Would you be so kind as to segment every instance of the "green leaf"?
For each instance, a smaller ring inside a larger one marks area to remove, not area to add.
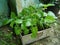
[[[44,16],[44,12],[41,10],[39,10],[39,14],[41,15],[42,18]]]
[[[39,22],[40,28],[43,29],[44,29],[43,23],[44,25],[44,19],[42,17]]]
[[[51,6],[55,6],[55,4],[47,4],[47,7]]]
[[[35,27],[31,27],[32,35],[31,35],[33,38],[37,36],[38,29],[35,25]]]
[[[11,18],[15,18],[16,16],[17,15],[13,12],[11,12]]]
[[[13,27],[15,23],[13,20],[10,24],[10,27],[14,28]]]
[[[39,6],[39,7],[43,7],[44,4],[40,3]]]
[[[26,28],[23,30],[25,35],[29,33],[29,30]]]
[[[25,29],[26,26],[23,22],[21,25],[21,29]]]
[[[48,13],[44,12],[44,16],[47,16],[47,14]]]
[[[21,12],[18,14],[18,17],[22,17],[23,16]]]
[[[53,4],[44,4],[43,7],[46,8],[50,6],[56,6]]]
[[[29,26],[31,26],[31,22],[29,21],[27,21],[26,24],[27,28]]]
[[[15,23],[20,24],[24,21],[20,19],[17,19],[16,18]]]
[[[52,16],[46,16],[45,21],[47,23],[51,23],[55,22],[55,18]]]
[[[35,16],[38,18],[36,19],[41,18],[41,15],[38,11],[36,14],[35,12]]]
[[[3,24],[6,25],[13,21],[13,19],[8,19],[4,20]]]
[[[21,28],[23,31],[25,35],[29,33],[29,31],[24,23],[22,25],[21,23]]]
[[[27,19],[26,24],[27,28],[28,27],[32,25],[31,23],[31,19]]]
[[[14,27],[16,35],[20,35],[21,34],[21,30],[20,27],[16,26]]]
[[[43,4],[41,3],[40,2],[39,7],[42,7],[46,8],[50,6],[56,6],[53,4]]]
[[[37,24],[37,20],[38,19],[35,18],[31,19],[32,26]]]
[[[53,16],[53,18],[57,19],[57,18],[53,12],[51,11],[49,11],[48,14],[49,16]]]
[[[28,15],[30,12],[28,8],[24,8],[21,13],[23,14],[21,15]]]

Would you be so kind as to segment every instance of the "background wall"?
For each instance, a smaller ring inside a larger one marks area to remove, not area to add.
[[[39,3],[39,0],[16,0],[16,6],[18,14],[23,8],[30,6],[28,5],[31,5]]]
[[[9,11],[8,3],[7,0],[0,0],[0,28],[3,24],[3,21],[6,19],[8,19]]]

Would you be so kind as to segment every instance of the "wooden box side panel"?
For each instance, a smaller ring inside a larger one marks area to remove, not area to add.
[[[36,38],[32,38],[31,35],[32,34],[30,34],[23,36],[22,37],[22,43],[24,44],[28,44],[33,42],[44,38],[50,36],[51,32],[53,29],[51,28],[48,29],[40,31],[37,33],[37,37]]]

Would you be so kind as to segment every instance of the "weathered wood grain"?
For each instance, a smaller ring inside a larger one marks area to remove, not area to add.
[[[22,41],[23,45],[31,43],[35,41],[37,41],[44,38],[49,36],[53,34],[50,33],[54,30],[51,28],[48,29],[40,31],[38,31],[37,36],[36,38],[32,38],[31,35],[32,34],[30,34],[23,36],[22,37]]]

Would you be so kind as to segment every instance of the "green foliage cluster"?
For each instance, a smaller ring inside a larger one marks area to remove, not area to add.
[[[29,33],[30,31],[32,35],[32,37],[36,37],[38,30],[46,29],[46,28],[50,27],[50,25],[56,21],[56,17],[53,12],[50,11],[46,13],[44,10],[47,9],[48,6],[55,6],[52,4],[46,4],[48,5],[44,4],[36,4],[38,5],[29,6],[28,8],[24,8],[17,16],[12,12],[11,11],[11,16],[9,20],[4,21],[4,24],[9,24],[10,22],[10,25],[13,29],[14,27],[14,30],[16,34],[17,35],[21,35],[19,34],[24,33],[24,35]]]

